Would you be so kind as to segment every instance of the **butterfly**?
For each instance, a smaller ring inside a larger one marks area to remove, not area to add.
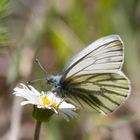
[[[119,35],[110,35],[101,38],[91,44],[80,52],[68,63],[64,69],[61,74],[54,76],[53,75],[48,77],[48,83],[52,85],[51,91],[57,94],[57,96],[68,99],[72,102],[76,103],[78,106],[83,107],[87,109],[93,109],[97,112],[101,113],[106,114],[110,113],[117,109],[128,97],[130,95],[131,87],[129,79],[125,75],[121,70],[124,60],[124,45]]]

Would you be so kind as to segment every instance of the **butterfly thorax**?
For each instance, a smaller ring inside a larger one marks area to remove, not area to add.
[[[57,76],[52,75],[48,77],[48,84],[49,84],[53,87],[51,89],[54,93],[55,91],[58,95],[62,95],[62,86],[60,80],[61,82],[62,75],[55,75]]]

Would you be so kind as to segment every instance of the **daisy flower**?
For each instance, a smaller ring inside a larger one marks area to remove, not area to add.
[[[47,109],[51,110],[55,113],[61,116],[68,121],[70,119],[68,118],[72,118],[78,115],[77,114],[76,111],[75,113],[76,107],[72,104],[68,103],[64,101],[65,100],[59,97],[55,95],[57,94],[50,92],[52,91],[42,92],[37,91],[33,86],[29,85],[27,86],[23,84],[20,84],[20,87],[18,87],[14,88],[14,92],[12,93],[16,96],[19,96],[25,98],[26,100],[21,102],[21,105],[25,105],[30,104],[35,105],[37,108],[42,109]]]

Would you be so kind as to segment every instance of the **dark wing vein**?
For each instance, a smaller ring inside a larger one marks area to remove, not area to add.
[[[111,48],[111,47],[115,47],[115,46],[119,45],[120,47],[122,45],[122,41],[121,43],[120,40],[113,40],[113,41],[107,43],[100,46],[95,49],[92,50],[92,51],[85,55],[81,58],[78,60],[64,71],[63,74],[64,74],[62,79],[63,81],[66,76],[68,72],[69,74],[69,71],[75,67],[76,65],[89,57],[90,57],[90,53],[91,54],[97,50],[101,49],[99,48],[106,49],[106,46],[108,46]],[[74,74],[71,76],[71,78],[78,73],[89,67],[90,67],[90,66],[95,64],[96,60],[97,62],[98,60],[99,59],[95,60],[95,62],[94,62],[91,64],[87,66],[79,71],[78,71]],[[113,43],[114,41],[116,44],[112,46],[109,46],[112,42]],[[116,52],[120,50],[121,51],[124,49],[122,48],[118,50],[114,50],[115,53]],[[108,51],[104,53],[112,52],[114,51],[113,50],[112,51]],[[95,57],[96,53],[98,53],[98,50],[94,55]],[[117,45],[117,41],[118,41],[118,43]],[[92,54],[91,58],[93,56]],[[101,59],[103,59],[102,57]]]
[[[92,108],[94,108],[96,111],[101,112],[107,113],[111,112],[117,108],[125,99],[128,96],[130,87],[129,84],[128,80],[123,76],[115,73],[105,73],[101,74],[94,74],[75,77],[75,78],[68,82],[64,83],[65,87],[65,90],[68,92],[67,97],[74,98],[79,102],[77,103],[83,106],[84,108],[86,104]],[[101,83],[104,82],[105,82],[105,84]],[[109,83],[110,81],[111,83],[111,84]],[[123,90],[124,92],[121,91]],[[92,81],[93,79],[93,83]]]

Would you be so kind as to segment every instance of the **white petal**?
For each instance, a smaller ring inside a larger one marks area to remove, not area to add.
[[[41,99],[39,97],[40,93],[33,87],[29,85],[29,88],[23,84],[19,84],[23,87],[18,87],[14,88],[14,91],[16,91],[12,94],[16,94],[14,95],[19,96],[25,98],[27,100],[28,100],[33,103],[38,105],[42,105]]]
[[[29,86],[29,87],[34,95],[39,96],[40,96],[40,92],[38,92],[35,88],[30,85]]]
[[[75,106],[69,103],[63,102],[59,105],[60,110],[61,109],[66,109],[64,108],[69,109],[67,108],[71,109],[75,109]]]
[[[35,104],[29,101],[22,101],[21,104],[23,106],[29,104]]]

